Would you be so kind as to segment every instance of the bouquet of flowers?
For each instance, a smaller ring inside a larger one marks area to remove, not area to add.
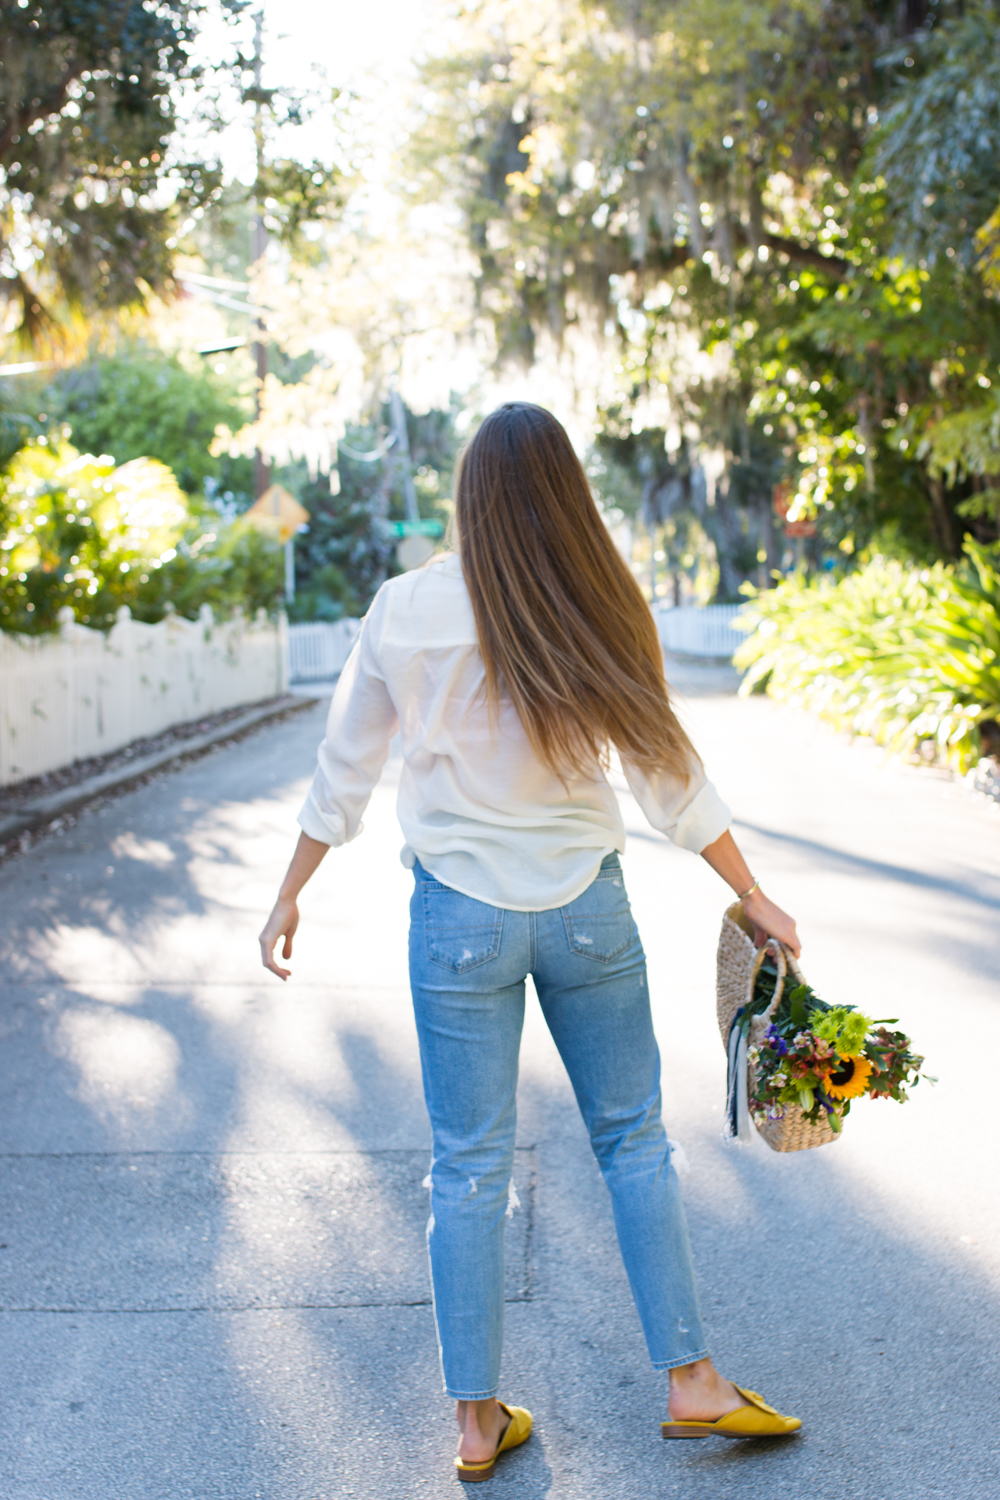
[[[831,1006],[820,999],[807,983],[785,987],[762,1036],[755,1037],[748,1049],[749,1077],[748,1102],[751,1116],[759,1129],[783,1118],[796,1105],[803,1118],[816,1126],[824,1121],[838,1135],[853,1100],[865,1095],[905,1102],[909,1089],[919,1082],[924,1059],[912,1051],[909,1037],[900,1031],[888,1029],[898,1024],[896,1018],[874,1020],[853,1006]],[[763,1016],[771,1007],[779,976],[778,968],[769,955],[758,970],[751,1004],[746,1008],[746,1019]]]

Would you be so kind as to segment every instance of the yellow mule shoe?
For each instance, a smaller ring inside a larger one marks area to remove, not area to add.
[[[467,1462],[455,1456],[455,1465],[458,1476],[461,1480],[468,1482],[482,1481],[491,1477],[496,1467],[497,1459],[500,1454],[524,1443],[530,1435],[532,1428],[532,1417],[530,1412],[520,1407],[509,1407],[501,1402],[497,1403],[510,1419],[492,1458],[481,1462]]]
[[[802,1426],[800,1418],[783,1415],[766,1403],[758,1393],[736,1386],[736,1390],[749,1404],[712,1422],[695,1421],[661,1422],[661,1432],[664,1439],[685,1438],[699,1438],[714,1435],[737,1439],[786,1436],[797,1432]]]

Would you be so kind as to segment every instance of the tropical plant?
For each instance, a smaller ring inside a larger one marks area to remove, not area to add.
[[[869,735],[894,750],[911,754],[923,741],[932,745],[941,759],[964,769],[983,752],[983,727],[1000,717],[1000,547],[987,548],[967,539],[963,563],[919,570],[879,557],[838,582],[791,579],[766,592],[753,591],[741,621],[752,633],[736,654],[737,665],[748,670],[741,691],[766,690],[771,696],[816,710],[840,728]]]
[[[281,551],[274,541],[244,520],[226,524],[206,510],[196,514],[169,469],[154,460],[138,458],[117,468],[112,458],[80,454],[67,444],[51,445],[44,436],[18,452],[0,481],[0,629],[35,634],[55,629],[60,610],[69,606],[77,620],[94,628],[110,629],[119,608],[126,604],[136,618],[155,622],[172,609],[193,619],[205,603],[220,615],[277,608],[282,581]]]

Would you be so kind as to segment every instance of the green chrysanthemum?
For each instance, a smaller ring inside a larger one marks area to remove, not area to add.
[[[856,1056],[861,1052],[868,1032],[873,1023],[871,1018],[859,1011],[844,1007],[835,1007],[825,1012],[813,1011],[809,1018],[809,1024],[814,1034],[832,1045],[841,1058]]]

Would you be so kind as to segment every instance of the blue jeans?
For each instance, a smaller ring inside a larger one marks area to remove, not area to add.
[[[446,1393],[457,1399],[486,1399],[498,1392],[504,1316],[504,1231],[514,1159],[518,1065],[527,973],[532,975],[545,1019],[569,1076],[612,1202],[619,1244],[653,1365],[666,1370],[706,1356],[680,1187],[661,1118],[659,1055],[651,1019],[644,953],[631,912],[617,855],[611,854],[586,892],[564,908],[540,912],[515,912],[484,904],[441,884],[417,864],[411,908],[410,971],[425,1093],[433,1134],[428,1242],[435,1313]]]

